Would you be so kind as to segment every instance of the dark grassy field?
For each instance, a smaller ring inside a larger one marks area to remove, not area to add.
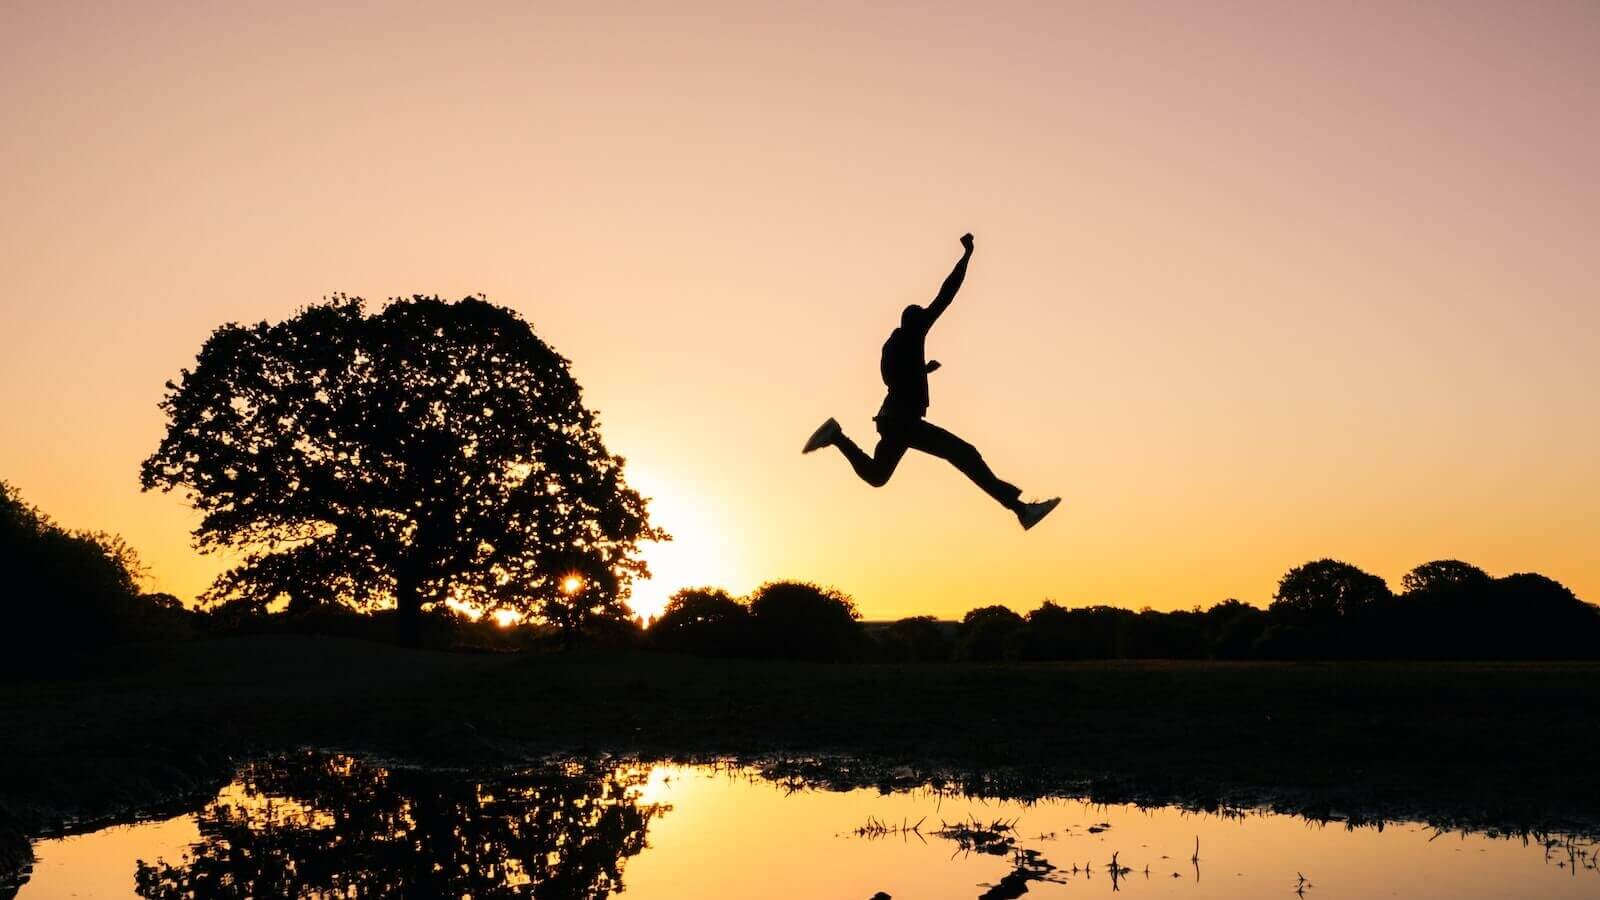
[[[550,752],[609,751],[666,757],[836,754],[1004,780],[1014,790],[1040,790],[1081,778],[1098,797],[1208,803],[1221,799],[1267,803],[1312,814],[1406,816],[1479,825],[1591,828],[1600,817],[1600,664],[1274,663],[1087,663],[962,665],[830,665],[697,659],[639,652],[508,655],[438,653],[330,638],[265,637],[207,641],[134,650],[76,678],[0,683],[0,827],[15,839],[77,821],[123,816],[212,791],[239,757],[310,746],[344,749],[418,762],[495,766]]]

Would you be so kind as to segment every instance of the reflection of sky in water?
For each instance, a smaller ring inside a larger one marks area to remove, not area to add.
[[[1307,875],[1310,897],[1600,898],[1600,877],[1589,845],[1578,845],[1576,858],[1563,847],[1479,835],[1443,834],[1418,824],[1356,829],[1266,813],[1227,818],[1166,808],[1145,810],[1064,800],[1019,803],[941,796],[923,790],[885,795],[873,790],[792,792],[744,773],[664,765],[649,770],[627,769],[615,780],[639,806],[662,804],[665,810],[647,819],[644,849],[632,844],[616,852],[626,895],[642,897],[868,897],[881,890],[897,898],[975,898],[1013,872],[1015,856],[968,852],[938,831],[942,822],[1014,820],[1014,849],[1029,851],[1037,873],[1050,870],[1048,879],[1028,882],[1029,898],[1111,893],[1111,854],[1126,868],[1117,885],[1120,894],[1196,898],[1292,897],[1298,872]],[[202,836],[195,815],[183,816],[37,844],[39,862],[20,898],[133,897],[136,860],[180,862]],[[248,821],[252,829],[328,828],[361,815],[283,795],[285,783],[268,780],[252,789],[241,782],[230,784],[207,809],[216,821]],[[541,787],[439,781],[455,785],[456,809],[489,810],[502,823],[520,796],[548,811],[558,796],[557,815],[591,820],[596,807],[620,802],[588,781],[592,796]],[[385,809],[409,830],[429,799],[394,794]],[[527,886],[529,878],[518,859],[508,859],[496,871],[506,884]],[[856,830],[873,819],[892,826],[889,834],[862,836]],[[538,831],[514,827],[482,833],[511,836],[507,845]],[[428,774],[418,783],[397,785],[400,793],[451,776]],[[920,834],[893,834],[893,827],[921,820]],[[562,847],[534,848],[554,861]],[[331,765],[333,785],[350,770]],[[1198,838],[1200,862],[1190,862]]]

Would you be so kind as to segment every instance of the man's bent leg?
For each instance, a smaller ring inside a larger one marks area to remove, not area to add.
[[[841,433],[833,443],[846,458],[858,476],[870,485],[879,488],[888,482],[908,448],[904,440],[887,436],[881,437],[872,456],[868,456],[849,438]]]
[[[948,431],[923,420],[911,431],[910,440],[911,447],[949,462],[1003,506],[1015,513],[1023,508],[1019,488],[1001,479],[993,472],[975,447]]]

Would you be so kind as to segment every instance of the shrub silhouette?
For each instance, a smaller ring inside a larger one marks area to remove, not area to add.
[[[1269,612],[1295,624],[1324,626],[1349,620],[1377,604],[1393,598],[1384,580],[1347,563],[1323,558],[1292,569],[1281,579]]]
[[[905,662],[946,662],[953,658],[955,646],[951,627],[930,616],[918,616],[899,619],[877,630],[873,635],[878,643],[880,657],[888,661]]]
[[[637,544],[666,537],[648,523],[645,501],[622,480],[623,460],[607,450],[567,363],[514,312],[471,297],[453,304],[422,296],[397,300],[369,315],[361,299],[339,296],[276,324],[224,325],[214,332],[161,404],[168,419],[167,435],[140,470],[143,488],[183,491],[204,515],[195,536],[202,551],[234,549],[246,560],[219,578],[205,598],[211,604],[243,602],[262,607],[284,595],[296,610],[325,603],[398,608],[402,629],[415,635],[422,609],[451,596],[489,609],[508,608],[556,623],[570,639],[596,618],[627,618],[624,602],[630,580],[646,573]]]
[[[1486,588],[1494,580],[1485,572],[1476,566],[1457,560],[1438,560],[1419,565],[1402,577],[1402,588],[1405,594],[1415,597],[1425,594],[1442,594],[1449,593],[1464,594]]]
[[[1292,621],[1271,621],[1262,631],[1252,646],[1252,657],[1269,660],[1306,660],[1328,658],[1332,656],[1349,655],[1337,652],[1338,648],[1328,629],[1298,624]]]
[[[1018,637],[1018,656],[1023,659],[1046,660],[1107,659],[1116,658],[1118,653],[1118,632],[1121,620],[1134,614],[1128,610],[1103,605],[1068,609],[1048,600],[1026,616],[1026,628]]]
[[[1492,590],[1496,581],[1478,567],[1456,560],[1436,560],[1418,566],[1402,577],[1403,594],[1394,605],[1383,627],[1389,639],[1383,649],[1385,655],[1431,659],[1482,657],[1508,651],[1494,622]]]
[[[737,656],[750,654],[754,627],[750,610],[720,588],[688,588],[676,592],[668,601],[662,613],[649,627],[650,644],[663,650],[709,656]]]
[[[1025,625],[1023,617],[1006,607],[995,604],[971,610],[964,615],[961,624],[958,652],[960,658],[976,661],[991,661],[1006,658],[1015,658],[1018,654],[1018,639]]]
[[[0,653],[12,667],[31,668],[53,660],[56,665],[78,664],[76,660],[58,659],[64,651],[92,652],[116,641],[189,636],[189,614],[171,594],[142,595],[137,582],[143,570],[133,549],[119,537],[108,533],[67,530],[24,500],[14,486],[0,480],[0,570],[7,573],[4,640]]]
[[[1029,612],[1025,618],[1025,628],[1017,640],[1017,656],[1026,660],[1060,660],[1080,658],[1074,651],[1073,640],[1075,636],[1073,621],[1070,611],[1047,599],[1037,608]]]
[[[1538,573],[1517,573],[1496,579],[1488,586],[1476,633],[1483,635],[1493,634],[1494,641],[1484,640],[1477,648],[1490,658],[1553,659],[1600,655],[1600,609],[1579,599],[1564,585]]]
[[[197,616],[199,629],[211,636],[268,635],[312,635],[349,638],[386,643],[410,641],[421,647],[438,650],[511,651],[557,644],[559,636],[555,629],[542,623],[525,623],[503,626],[491,617],[472,618],[449,607],[438,606],[422,611],[416,624],[403,626],[395,609],[364,612],[339,604],[324,604],[270,614],[247,602],[219,604]],[[598,643],[637,645],[637,625],[625,620],[611,625],[617,633],[590,632],[590,639]],[[607,623],[595,623],[604,629]],[[408,635],[402,628],[411,627]]]
[[[1472,565],[1449,559],[1421,565],[1406,576],[1407,594],[1395,598],[1382,579],[1345,562],[1323,559],[1297,566],[1285,574],[1269,610],[1230,599],[1204,610],[1138,611],[1103,605],[1069,609],[1047,600],[1024,617],[999,604],[972,609],[956,624],[924,616],[869,626],[875,659],[896,662],[954,658],[963,660],[1216,659],[1458,658],[1465,659],[1600,659],[1600,607],[1583,602],[1561,583],[1531,572],[1493,579]],[[845,634],[844,615],[834,610],[840,636],[832,652],[803,654],[796,648],[820,639],[792,636],[788,625],[758,624],[754,646],[767,655],[815,659],[858,658]],[[784,583],[805,593],[822,589]]]
[[[867,640],[858,622],[860,616],[852,600],[844,594],[806,582],[778,581],[764,584],[752,595],[749,606],[755,637],[755,645],[766,655],[778,658],[808,660],[839,660],[856,658],[864,654]]]
[[[1231,598],[1211,607],[1203,613],[1203,625],[1211,658],[1225,660],[1238,660],[1254,658],[1256,644],[1268,626],[1269,616],[1266,611]]]
[[[1199,614],[1182,612],[1164,613],[1146,609],[1135,615],[1122,616],[1118,622],[1117,639],[1117,657],[1127,659],[1199,659],[1207,657],[1207,645]]]

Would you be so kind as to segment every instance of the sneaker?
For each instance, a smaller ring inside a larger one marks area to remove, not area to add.
[[[809,453],[831,444],[842,434],[842,428],[836,420],[830,417],[814,432],[804,445],[802,453]]]
[[[1025,530],[1030,529],[1045,517],[1058,506],[1062,499],[1058,497],[1038,502],[1024,503],[1022,509],[1017,514],[1019,520]]]

